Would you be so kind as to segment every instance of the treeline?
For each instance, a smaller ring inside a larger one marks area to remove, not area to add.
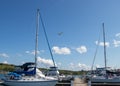
[[[82,71],[76,71],[64,70],[59,70],[60,74],[71,75],[83,75],[87,74],[88,71],[80,70]]]
[[[0,72],[4,71],[8,72],[9,71],[14,71],[14,68],[15,66],[11,64],[6,64],[0,63]]]
[[[10,71],[10,72],[14,71],[15,67],[15,65],[10,64],[6,64],[0,63],[0,74],[2,72],[6,72]],[[82,71],[84,70],[80,71],[76,71],[64,70],[59,70],[60,74],[69,75],[84,75],[88,72],[86,71]],[[49,69],[43,68],[38,68],[42,71],[47,71]]]

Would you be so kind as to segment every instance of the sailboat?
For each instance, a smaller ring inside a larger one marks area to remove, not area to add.
[[[6,75],[3,79],[4,83],[3,84],[10,86],[55,86],[57,84],[58,80],[58,79],[53,77],[47,76],[44,75],[37,67],[37,59],[38,43],[38,35],[39,23],[39,19],[40,13],[38,8],[37,13],[37,21],[36,36],[35,55],[35,63],[30,63],[30,62],[23,65],[23,69],[25,70],[21,71],[13,72]]]
[[[106,48],[105,39],[105,35],[104,22],[103,25],[103,33],[104,47],[104,59],[105,67],[101,68],[97,68],[98,71],[96,73],[92,75],[90,79],[91,83],[120,83],[120,75],[114,74],[111,73],[113,72],[109,73],[107,72],[111,70],[108,70],[111,68],[107,67],[106,58]]]

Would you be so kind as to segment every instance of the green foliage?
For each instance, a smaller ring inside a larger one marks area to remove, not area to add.
[[[13,71],[14,69],[14,65],[4,64],[1,63],[0,66],[0,71]]]
[[[80,71],[76,71],[64,70],[59,70],[60,74],[71,75],[84,75],[88,72],[86,71],[82,71],[84,70]]]

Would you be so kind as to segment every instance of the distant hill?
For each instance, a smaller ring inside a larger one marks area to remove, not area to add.
[[[11,64],[8,64],[0,63],[0,72],[3,71],[7,71],[5,72],[10,71],[14,71],[14,68],[15,66]]]

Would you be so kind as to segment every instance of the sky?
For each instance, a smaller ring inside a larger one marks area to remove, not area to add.
[[[115,68],[120,68],[120,63],[119,65],[120,57],[120,52],[119,54],[120,48],[120,0],[0,0],[0,63],[10,64],[21,65],[26,62],[34,62],[35,39],[36,20],[37,10],[38,9],[40,9],[40,11],[45,27],[50,45],[55,62],[56,65],[59,69],[72,70],[76,71],[81,70],[89,70],[91,67],[93,60],[93,59],[95,55],[95,60],[94,67],[104,67],[103,33],[102,32],[103,26],[102,28],[102,23],[104,23],[106,43],[106,46],[107,66]],[[40,21],[39,25],[40,25],[39,31],[38,54],[38,67],[42,67],[47,68],[54,65],[53,64],[43,30],[43,28]]]

